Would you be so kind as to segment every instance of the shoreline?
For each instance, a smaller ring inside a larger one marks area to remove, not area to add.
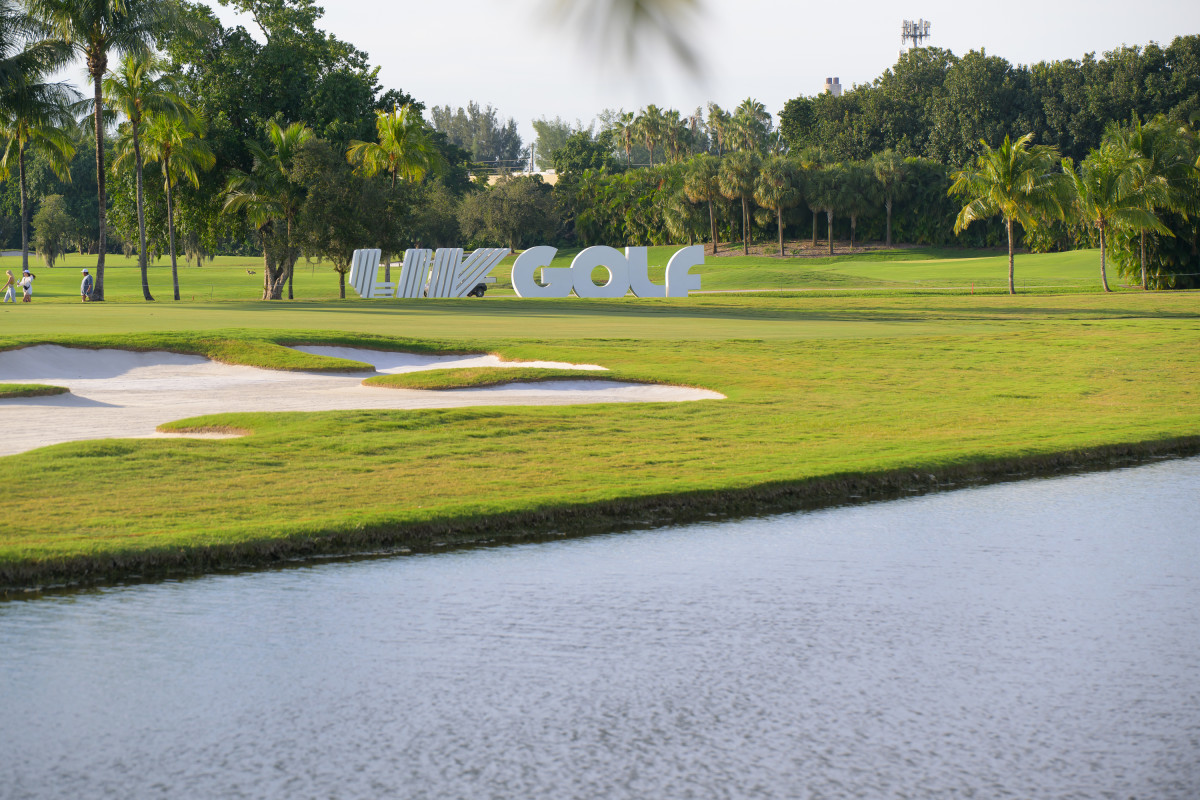
[[[201,576],[357,558],[386,557],[456,547],[516,544],[685,524],[716,519],[787,513],[873,502],[998,483],[1136,466],[1156,461],[1200,456],[1200,435],[1080,449],[1025,457],[985,459],[951,468],[928,469],[919,465],[880,473],[838,474],[797,482],[765,484],[736,490],[687,492],[573,506],[566,505],[489,516],[448,518],[410,526],[376,525],[323,530],[231,545],[159,549],[0,565],[0,600],[31,598],[46,592],[70,592],[99,586]]]

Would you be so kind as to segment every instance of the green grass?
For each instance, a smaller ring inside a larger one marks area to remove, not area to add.
[[[32,384],[0,383],[0,399],[23,398],[43,396],[50,396],[69,393],[69,388],[48,385]]]
[[[407,373],[380,375],[363,380],[364,385],[389,388],[440,390],[489,387],[517,383],[541,382],[561,380],[618,380],[611,371],[602,372],[549,368],[496,367],[474,367],[457,369],[423,370]]]
[[[703,291],[823,292],[868,291],[874,293],[951,290],[964,292],[999,293],[1007,288],[1007,254],[943,248],[911,248],[827,257],[730,256],[725,244],[719,256],[707,255],[704,267],[698,270],[703,276]],[[181,301],[174,301],[169,259],[160,259],[148,268],[151,293],[164,307],[230,301],[256,302],[262,295],[262,258],[220,256],[198,268],[179,263]],[[1100,292],[1098,251],[1086,250],[1069,253],[1017,255],[1015,272],[1018,291],[1063,290]],[[71,254],[52,270],[30,260],[35,276],[34,303],[79,303],[80,269],[94,269],[96,257]],[[327,261],[299,261],[294,281],[295,298],[304,301],[338,300],[338,276]],[[137,259],[111,255],[106,258],[105,293],[107,302],[143,302]],[[509,275],[515,256],[509,256],[491,272],[497,283],[489,287],[487,299],[514,296]],[[661,284],[667,262],[678,247],[649,247],[650,278]],[[568,266],[579,249],[562,249],[551,266]],[[19,275],[20,257],[0,257],[0,270],[11,269]],[[1116,274],[1110,271],[1110,283],[1118,284]]]
[[[622,404],[532,408],[490,407],[445,410],[222,414],[185,421],[173,427],[247,430],[252,435],[232,440],[108,440],[62,444],[0,459],[5,474],[38,476],[0,499],[0,584],[129,574],[156,564],[185,570],[285,556],[586,526],[599,521],[634,522],[682,514],[834,502],[884,486],[896,488],[1086,463],[1124,453],[1193,451],[1200,437],[1200,293],[922,294],[909,290],[884,294],[708,295],[676,300],[536,301],[497,297],[473,300],[58,304],[19,306],[0,328],[0,348],[43,342],[170,349],[282,369],[346,369],[354,365],[290,351],[280,345],[303,342],[417,351],[493,352],[508,358],[600,364],[622,379],[700,386],[726,394],[726,400],[673,404]]]
[[[179,261],[178,269],[182,303],[230,300],[255,300],[262,296],[262,257],[218,256],[198,268]],[[57,261],[54,268],[49,268],[31,254],[30,270],[35,275],[33,302],[80,302],[81,269],[86,268],[95,275],[96,255],[84,256],[73,253]],[[143,302],[140,273],[136,258],[111,255],[106,256],[105,279],[105,297],[108,302]],[[328,262],[301,260],[297,265],[294,283],[301,297],[332,299],[338,295],[337,276]],[[173,304],[173,285],[169,258],[160,258],[148,267],[148,279],[152,295],[158,301]],[[20,277],[20,256],[0,257],[0,276],[6,268]]]

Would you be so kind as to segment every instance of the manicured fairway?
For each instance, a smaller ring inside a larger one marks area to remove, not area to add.
[[[703,273],[703,292],[758,291],[854,292],[873,289],[873,293],[927,291],[997,292],[1007,288],[1007,254],[949,249],[915,248],[841,256],[779,258],[775,257],[707,255]],[[232,300],[254,301],[261,297],[262,269],[260,257],[220,257],[199,267],[179,265],[182,304]],[[1017,255],[1016,280],[1018,291],[1062,290],[1100,292],[1098,250],[1067,253]],[[51,270],[31,260],[36,302],[79,302],[80,268],[94,268],[95,256],[70,255]],[[338,298],[338,277],[328,262],[300,260],[294,280],[294,296],[300,300],[330,300]],[[135,259],[108,256],[105,275],[105,292],[108,302],[142,302],[140,275]],[[151,293],[160,303],[174,304],[169,262],[162,258],[148,269]],[[489,288],[489,297],[513,295],[510,278],[513,255],[492,270],[497,282]],[[648,254],[651,279],[661,283],[665,266],[677,247],[651,247]],[[552,266],[568,266],[578,250],[563,249]],[[19,276],[20,258],[4,257],[0,259],[0,270],[11,269]],[[1110,283],[1119,284],[1116,274],[1110,271]],[[602,270],[596,276],[603,282]]]
[[[267,364],[289,352],[273,343],[305,342],[396,348],[429,346],[497,352],[509,357],[600,364],[628,379],[702,386],[729,398],[681,404],[336,413],[220,415],[189,424],[254,430],[250,437],[225,441],[113,440],[67,444],[0,459],[0,470],[13,489],[0,496],[0,583],[133,572],[156,564],[187,569],[292,554],[581,528],[596,524],[837,500],[887,485],[898,488],[1061,465],[1088,464],[1105,455],[1194,449],[1200,441],[1200,293],[1005,295],[944,294],[721,296],[651,301],[520,300],[170,303],[32,304],[0,314],[0,348],[49,341],[213,353],[227,360]],[[20,424],[2,404],[5,424]]]

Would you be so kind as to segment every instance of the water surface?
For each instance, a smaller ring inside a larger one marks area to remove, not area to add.
[[[1118,471],[992,486],[866,506],[536,544],[350,562],[114,588],[0,604],[0,797],[509,798],[899,798],[905,797],[1196,798],[1200,788],[1200,458]]]

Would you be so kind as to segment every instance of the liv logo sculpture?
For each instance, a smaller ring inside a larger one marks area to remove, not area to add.
[[[511,275],[512,284],[519,297],[566,298],[573,292],[580,298],[621,298],[631,290],[636,297],[688,297],[688,291],[701,289],[701,276],[689,270],[704,263],[703,245],[683,247],[673,255],[667,265],[664,284],[654,284],[648,277],[647,251],[645,247],[628,247],[624,252],[605,246],[590,247],[577,254],[569,267],[549,267],[558,250],[548,246],[537,246],[524,251],[515,261]],[[510,251],[506,248],[487,248],[476,250],[465,258],[462,248],[445,248],[437,250],[414,249],[406,250],[397,281],[381,282],[378,277],[381,250],[359,250],[354,253],[349,278],[352,288],[363,298],[465,297],[479,285],[496,282],[488,274]],[[598,286],[591,276],[598,267],[608,272],[608,282]],[[541,269],[541,280],[536,279]]]

